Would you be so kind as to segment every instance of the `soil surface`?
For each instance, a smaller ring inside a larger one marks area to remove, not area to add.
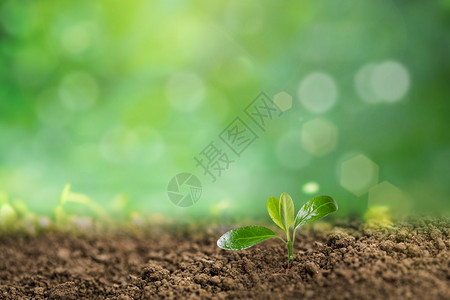
[[[139,299],[167,298],[172,299],[249,299],[287,299],[291,298],[314,299],[450,299],[450,229],[448,221],[433,220],[399,224],[389,232],[376,232],[363,230],[357,225],[334,226],[331,231],[317,230],[299,231],[294,246],[294,264],[288,268],[286,247],[278,239],[272,239],[245,250],[237,252],[221,250],[216,245],[217,238],[228,229],[175,231],[164,230],[135,234],[94,235],[76,236],[67,234],[55,233],[32,237],[0,237],[0,299]]]

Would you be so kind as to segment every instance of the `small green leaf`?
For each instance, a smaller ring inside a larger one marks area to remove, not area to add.
[[[296,217],[294,227],[295,231],[299,227],[305,224],[319,219],[329,214],[330,213],[338,210],[338,206],[334,199],[329,196],[317,196],[308,201],[299,211]]]
[[[66,184],[64,187],[60,197],[60,204],[64,205],[65,204],[70,193],[71,184],[70,186],[70,184]]]
[[[281,216],[280,205],[280,201],[278,198],[274,197],[270,197],[268,200],[267,205],[267,209],[271,218],[275,224],[285,231],[286,230],[283,224]]]
[[[231,230],[222,235],[217,242],[217,246],[223,249],[232,250],[242,250],[253,246],[258,243],[263,241],[274,237],[278,237],[273,231],[265,227],[259,226],[247,226]]]
[[[292,224],[294,220],[294,206],[293,201],[289,194],[286,193],[282,193],[280,197],[280,203],[281,219],[283,224],[285,228],[287,231]]]

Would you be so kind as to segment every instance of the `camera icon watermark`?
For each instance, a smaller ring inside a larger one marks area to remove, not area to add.
[[[202,193],[202,186],[200,180],[194,175],[190,173],[180,173],[175,176],[169,181],[167,190],[169,199],[177,206],[182,207],[187,207],[191,206],[197,202],[200,198]]]

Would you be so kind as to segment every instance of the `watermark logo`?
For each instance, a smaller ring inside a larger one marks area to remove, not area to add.
[[[214,183],[242,155],[245,150],[259,138],[259,134],[265,132],[268,125],[276,119],[282,116],[283,112],[291,108],[292,101],[292,97],[285,92],[280,93],[271,98],[265,93],[261,92],[231,122],[218,134],[217,138],[211,140],[208,145],[201,150],[194,158],[195,166],[201,173],[205,177],[209,178],[213,184]],[[187,207],[193,205],[199,200],[202,191],[199,179],[191,173],[181,173],[171,179],[168,186],[168,191],[169,199],[176,205],[182,207]]]
[[[171,201],[177,206],[182,207],[187,207],[191,206],[197,202],[200,198],[202,193],[202,188],[200,180],[194,175],[190,173],[180,173],[175,176],[169,181],[168,188],[168,196]]]

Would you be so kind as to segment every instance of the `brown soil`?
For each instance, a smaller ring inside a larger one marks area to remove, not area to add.
[[[226,229],[189,233],[164,231],[130,235],[121,234],[77,237],[55,233],[37,237],[0,237],[0,299],[113,299],[180,298],[201,299],[206,298],[233,299],[237,298],[278,299],[298,298],[313,299],[450,299],[450,230],[448,221],[422,221],[414,224],[405,223],[389,233],[369,232],[352,227],[335,227],[332,232],[322,233],[315,231],[301,232],[297,237],[294,251],[295,259],[294,265],[287,269],[286,261],[287,251],[279,240],[273,239],[246,250],[238,252],[221,250],[216,245],[216,240]]]

